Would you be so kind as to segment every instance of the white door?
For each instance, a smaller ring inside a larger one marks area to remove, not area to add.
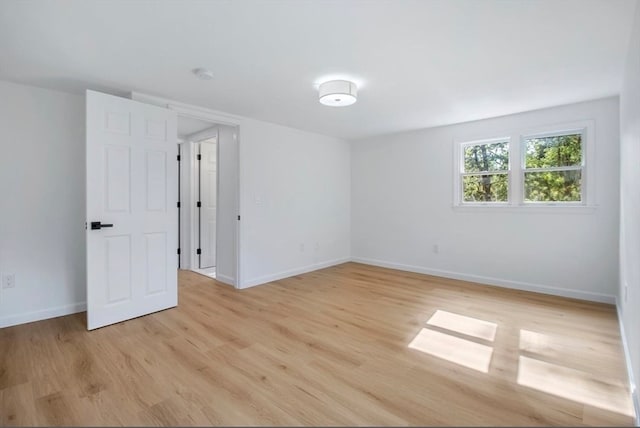
[[[217,142],[215,138],[211,138],[200,143],[200,196],[201,200],[200,219],[200,269],[216,267],[216,225],[217,203]]]
[[[176,114],[170,110],[87,90],[86,110],[87,280],[87,325],[90,330],[172,307],[177,306],[177,145]]]

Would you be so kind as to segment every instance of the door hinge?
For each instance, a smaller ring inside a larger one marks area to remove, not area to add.
[[[181,253],[181,251],[179,247],[177,250],[177,254],[180,255]]]
[[[201,206],[201,201],[198,201],[197,203],[197,207],[200,208]]]
[[[177,208],[180,208],[181,206],[181,204],[178,200],[177,204]]]
[[[200,161],[201,159],[201,154],[198,154],[197,156],[197,160]]]
[[[238,222],[239,220],[240,222],[241,217],[239,214],[237,217]]]
[[[196,254],[199,255],[201,254],[201,250],[199,247],[196,251]]]
[[[179,155],[177,155],[177,161],[180,162],[181,160],[181,156]]]

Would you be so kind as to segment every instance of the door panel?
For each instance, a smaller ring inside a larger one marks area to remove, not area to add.
[[[125,302],[131,300],[131,242],[130,235],[115,236],[104,237],[105,253],[106,253],[104,271],[106,275],[107,304],[112,304]]]
[[[145,235],[145,270],[146,276],[145,280],[146,286],[146,296],[166,292],[167,288],[167,271],[156,269],[157,266],[162,266],[167,264],[167,238],[166,233],[149,233]]]
[[[105,148],[105,186],[104,191],[106,198],[105,210],[111,212],[130,212],[130,149],[127,147],[106,145]]]
[[[87,326],[92,329],[133,318],[177,305],[177,261],[175,256],[177,248],[177,167],[175,163],[177,152],[176,115],[173,111],[87,90],[87,139],[86,144],[87,166],[87,278]],[[91,223],[98,221],[114,226],[92,230]]]
[[[146,153],[146,193],[147,211],[164,211],[167,207],[166,201],[167,185],[167,162],[166,153],[161,151],[151,151]]]

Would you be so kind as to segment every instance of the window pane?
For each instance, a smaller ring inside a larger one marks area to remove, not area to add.
[[[463,176],[463,198],[464,202],[506,202],[508,197],[507,191],[508,187],[508,174],[491,174],[493,175]]]
[[[543,168],[581,165],[582,155],[582,151],[581,142],[582,138],[581,134],[571,134],[573,135],[554,136],[539,138],[533,138],[525,140],[526,148],[525,162],[526,168]]]
[[[499,142],[495,143],[474,145],[464,147],[464,172],[504,171],[508,170],[509,153],[508,142]]]
[[[525,201],[534,202],[552,202],[556,201],[560,202],[581,201],[581,170],[572,170],[568,171],[536,172],[525,173]]]

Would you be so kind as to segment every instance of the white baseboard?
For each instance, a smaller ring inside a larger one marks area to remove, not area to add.
[[[301,274],[337,265],[351,261],[351,258],[347,257],[346,258],[336,259],[322,262],[314,264],[269,275],[267,275],[245,281],[240,288],[243,289],[255,286]]]
[[[37,311],[7,316],[0,318],[0,328],[8,327],[57,317],[68,315],[80,312],[86,311],[86,302],[76,303]]]
[[[371,265],[436,276],[498,286],[506,288],[528,291],[559,296],[604,303],[615,304],[615,296],[604,294],[585,291],[564,289],[550,286],[483,276],[422,267],[359,257],[353,257],[350,261]]]
[[[635,426],[640,426],[640,399],[634,377],[634,373],[632,363],[625,331],[623,319],[620,306],[617,297],[616,299],[616,306],[622,342],[629,382],[631,394],[636,416]]]
[[[235,279],[232,277],[224,275],[222,275],[218,273],[216,273],[216,277],[215,279],[220,282],[224,283],[228,285],[235,286]]]

